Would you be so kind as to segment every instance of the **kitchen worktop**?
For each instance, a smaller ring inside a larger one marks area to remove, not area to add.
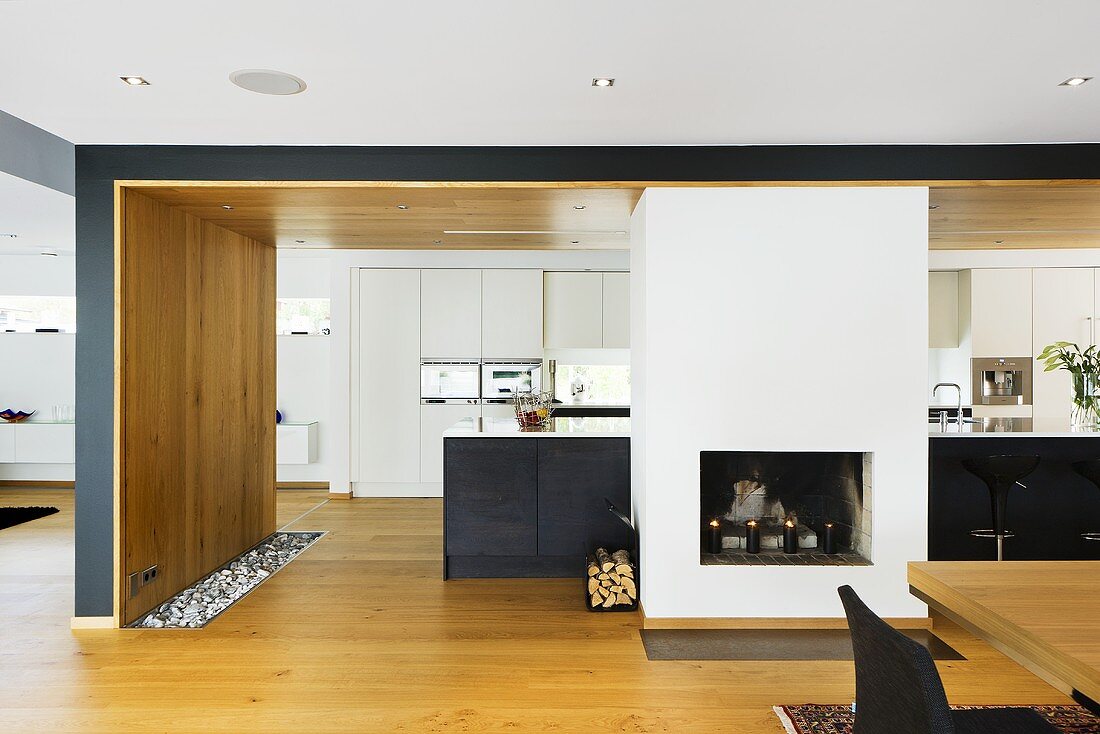
[[[465,418],[443,432],[444,438],[494,438],[519,437],[614,438],[619,437],[626,438],[630,437],[630,419],[618,417],[562,417],[552,418],[549,425],[521,428],[515,418],[501,418],[484,417],[480,418]]]
[[[938,422],[929,422],[929,438],[992,437],[1023,437],[1046,438],[1069,437],[1100,437],[1100,428],[1089,428],[1073,427],[1067,418],[991,418],[979,419],[980,423],[964,424],[961,431],[957,424],[951,422],[946,432],[942,431]]]

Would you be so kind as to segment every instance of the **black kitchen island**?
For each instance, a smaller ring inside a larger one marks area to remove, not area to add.
[[[1075,431],[1058,421],[996,420],[968,427],[961,434],[954,424],[946,432],[930,429],[928,560],[994,560],[995,540],[970,535],[972,530],[990,528],[992,514],[987,486],[962,466],[963,459],[1000,455],[1039,455],[1039,466],[1009,493],[1006,528],[1016,536],[1005,540],[1005,560],[1100,560],[1100,542],[1084,540],[1081,534],[1100,531],[1100,489],[1072,469],[1072,462],[1100,458],[1100,431]]]
[[[521,429],[514,419],[470,418],[444,432],[444,578],[541,577],[581,577],[587,552],[595,545],[632,549],[634,540],[630,529],[608,511],[607,500],[629,515],[631,506],[629,418],[554,418],[547,427]]]

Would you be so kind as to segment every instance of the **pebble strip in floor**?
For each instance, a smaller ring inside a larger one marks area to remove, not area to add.
[[[130,626],[136,628],[197,628],[202,627],[281,568],[320,538],[324,532],[277,532],[217,571],[171,598]]]

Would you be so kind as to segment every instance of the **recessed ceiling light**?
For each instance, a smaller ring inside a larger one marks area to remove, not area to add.
[[[580,243],[579,242],[578,240],[572,240],[570,243],[575,245]]]
[[[433,240],[433,244],[436,245],[440,245],[442,244],[442,240]]]
[[[13,238],[13,239],[18,237],[18,235],[14,233],[0,233],[0,237],[9,238]]]
[[[305,240],[298,239],[294,241],[298,244],[304,244],[305,242]]]
[[[144,78],[140,76],[121,76],[120,79],[126,84],[130,86],[148,86],[149,82]]]
[[[1059,86],[1075,87],[1080,86],[1093,78],[1091,77],[1072,77],[1059,84]]]
[[[396,208],[400,210],[408,210],[409,206],[405,204],[399,204],[395,206],[397,207]]]
[[[938,209],[940,205],[936,204],[929,204],[928,207],[929,210],[933,210]]]
[[[994,239],[993,244],[999,245],[1004,244],[1004,240],[995,240]]]
[[[59,253],[53,252],[42,252],[40,253],[42,256],[53,257],[57,257]]]
[[[223,205],[220,207],[224,210],[233,210],[233,206],[229,205]]]
[[[297,94],[304,91],[307,85],[302,79],[284,72],[262,69],[243,69],[232,72],[229,76],[230,81],[236,85],[246,90],[261,94],[283,96]]]
[[[586,209],[586,205],[574,205],[573,208],[575,210],[584,210]]]
[[[613,86],[615,82],[615,78],[593,78],[591,85],[595,87],[609,87]]]

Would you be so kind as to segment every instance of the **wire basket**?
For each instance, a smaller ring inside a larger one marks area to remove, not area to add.
[[[553,411],[553,397],[550,392],[532,393],[520,393],[514,396],[514,406],[518,423],[522,427],[531,427],[549,424]]]

